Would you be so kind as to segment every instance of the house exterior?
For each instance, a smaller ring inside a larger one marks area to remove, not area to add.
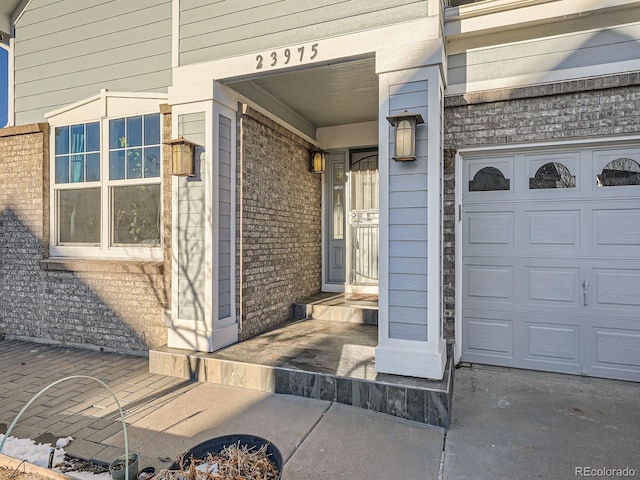
[[[293,302],[322,291],[379,294],[377,372],[440,379],[448,359],[639,381],[640,371],[640,2],[634,0],[336,1],[89,0],[85,1],[15,0],[0,13],[9,62],[8,126],[0,131],[0,333],[11,337],[141,353],[160,346],[210,352],[253,336],[289,318]],[[421,116],[415,131],[415,161],[395,161],[395,127],[386,119],[405,112]],[[195,176],[172,176],[170,140],[181,136],[197,145]],[[319,150],[325,154],[324,174],[310,173],[310,156]]]

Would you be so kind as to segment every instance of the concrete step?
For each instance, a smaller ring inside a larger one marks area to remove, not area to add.
[[[372,325],[378,325],[378,311],[377,302],[369,301],[350,301],[342,294],[317,301],[309,300],[293,304],[293,318],[298,319],[313,319]]]
[[[351,377],[342,375],[274,365],[268,365],[217,358],[215,353],[205,353],[173,349],[164,346],[149,350],[149,373],[172,376],[272,393],[291,395],[345,404],[447,429],[450,423],[454,369],[450,357],[445,370],[445,377],[441,382],[394,375],[379,374],[372,380]]]

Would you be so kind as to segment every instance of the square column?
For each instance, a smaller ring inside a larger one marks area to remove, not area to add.
[[[442,379],[446,362],[446,344],[443,337],[442,318],[442,131],[443,90],[440,64],[379,73],[380,85],[379,97],[380,221],[380,280],[378,346],[376,350],[376,370],[380,372],[425,378]],[[392,159],[394,147],[393,129],[386,120],[387,116],[406,111],[421,114],[426,123],[416,126],[416,161],[397,162]]]
[[[194,102],[184,102],[172,106],[172,129],[174,136],[183,136],[197,145],[197,174],[193,177],[173,177],[172,208],[172,313],[168,326],[168,347],[207,352],[214,351],[238,341],[239,329],[236,312],[235,287],[235,176],[236,117],[237,99],[228,96],[225,88],[209,81],[211,99]],[[195,88],[194,92],[206,92],[205,88]]]

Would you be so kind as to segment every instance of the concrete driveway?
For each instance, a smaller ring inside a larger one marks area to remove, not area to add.
[[[446,435],[442,480],[459,480],[613,478],[640,476],[640,384],[628,382],[483,366],[475,366],[456,369],[451,429]]]

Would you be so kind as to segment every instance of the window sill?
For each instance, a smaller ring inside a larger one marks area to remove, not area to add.
[[[92,272],[121,273],[151,275],[162,275],[164,272],[164,264],[160,261],[123,260],[113,259],[97,259],[75,258],[51,258],[40,261],[41,268],[46,271]]]

